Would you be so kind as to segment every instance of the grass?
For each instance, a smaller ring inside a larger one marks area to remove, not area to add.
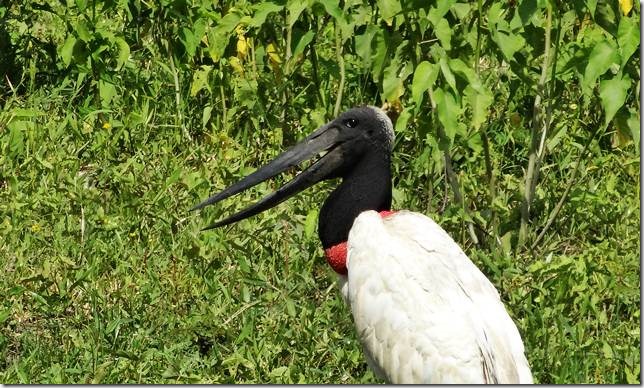
[[[271,182],[203,214],[186,213],[198,200],[247,172],[245,157],[227,157],[224,149],[206,141],[186,145],[178,129],[130,130],[129,142],[146,146],[132,148],[112,137],[120,128],[53,134],[67,119],[56,96],[35,95],[25,101],[15,100],[1,114],[30,110],[22,158],[4,159],[0,212],[2,271],[0,314],[0,380],[6,383],[315,383],[356,383],[377,382],[363,360],[349,314],[334,285],[335,275],[324,262],[314,228],[306,225],[316,214],[309,211],[324,198],[325,190],[310,191],[267,213],[221,230],[199,232],[209,221],[271,191],[279,183]],[[637,382],[639,378],[639,313],[638,198],[635,185],[627,185],[629,164],[616,168],[624,159],[610,155],[585,175],[591,188],[576,190],[558,228],[539,252],[514,256],[466,247],[469,254],[499,288],[522,333],[536,380],[542,382],[590,383]],[[460,229],[447,212],[432,215],[457,237]],[[414,191],[402,181],[397,183],[401,192]]]
[[[58,126],[61,117],[38,115],[32,138],[26,139],[25,158],[11,167],[12,177],[2,182],[2,240],[0,251],[3,272],[2,333],[0,345],[3,355],[1,381],[26,383],[279,382],[333,381],[340,382],[371,381],[354,338],[348,311],[333,286],[332,271],[324,265],[315,236],[305,236],[301,226],[302,216],[278,217],[279,211],[225,230],[200,233],[207,220],[186,211],[211,189],[208,180],[221,184],[224,166],[202,161],[218,153],[207,144],[195,150],[180,146],[173,130],[159,131],[145,148],[105,156],[100,149],[90,152],[98,134],[88,133],[86,139],[70,136],[50,140],[47,129]]]

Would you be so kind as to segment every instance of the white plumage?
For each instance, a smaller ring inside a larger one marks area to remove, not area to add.
[[[340,276],[341,290],[352,311],[356,329],[369,363],[377,375],[392,383],[532,383],[532,377],[518,330],[505,309],[495,288],[446,232],[432,220],[424,215],[407,211],[400,211],[383,218],[374,211],[367,211],[358,215],[349,234],[347,266],[349,276]]]

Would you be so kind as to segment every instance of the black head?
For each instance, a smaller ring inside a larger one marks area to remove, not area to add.
[[[223,220],[210,225],[206,229],[227,225],[252,216],[271,208],[292,196],[322,180],[340,177],[344,178],[356,172],[356,166],[360,166],[365,158],[380,158],[388,163],[394,140],[393,126],[390,119],[381,109],[371,106],[364,106],[351,109],[341,114],[335,119],[319,128],[295,146],[278,156],[270,163],[196,206],[192,210],[200,209],[238,193],[270,178],[304,161],[325,153],[313,164],[275,192],[243,210]]]
[[[393,149],[394,137],[393,127],[390,119],[382,110],[376,107],[368,106],[357,107],[343,113],[327,125],[339,128],[340,132],[339,141],[343,142],[342,147],[346,154],[345,161],[345,166],[349,169],[354,166],[356,159],[362,158],[366,154],[372,154],[389,155]]]

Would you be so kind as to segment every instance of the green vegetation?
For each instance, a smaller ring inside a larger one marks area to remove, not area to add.
[[[310,190],[264,214],[220,230],[200,232],[201,227],[272,191],[293,172],[197,215],[186,212],[191,206],[251,171],[343,109],[360,104],[387,105],[396,118],[394,206],[426,213],[442,225],[498,288],[522,334],[535,378],[540,383],[640,383],[639,132],[639,4],[629,1],[493,0],[373,1],[368,5],[355,0],[261,1],[159,0],[27,0],[0,2],[0,295],[0,381],[4,383],[170,383],[204,382],[355,383],[377,382],[365,364],[348,311],[335,287],[335,275],[324,262],[316,233],[317,208],[333,184]]]

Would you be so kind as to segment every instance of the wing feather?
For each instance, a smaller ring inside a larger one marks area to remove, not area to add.
[[[417,213],[402,211],[383,219],[374,211],[361,213],[355,221],[348,240],[348,281],[342,288],[353,314],[356,327],[369,361],[375,372],[392,383],[531,383],[532,379],[519,333],[504,307],[495,288],[444,230],[428,217]]]

